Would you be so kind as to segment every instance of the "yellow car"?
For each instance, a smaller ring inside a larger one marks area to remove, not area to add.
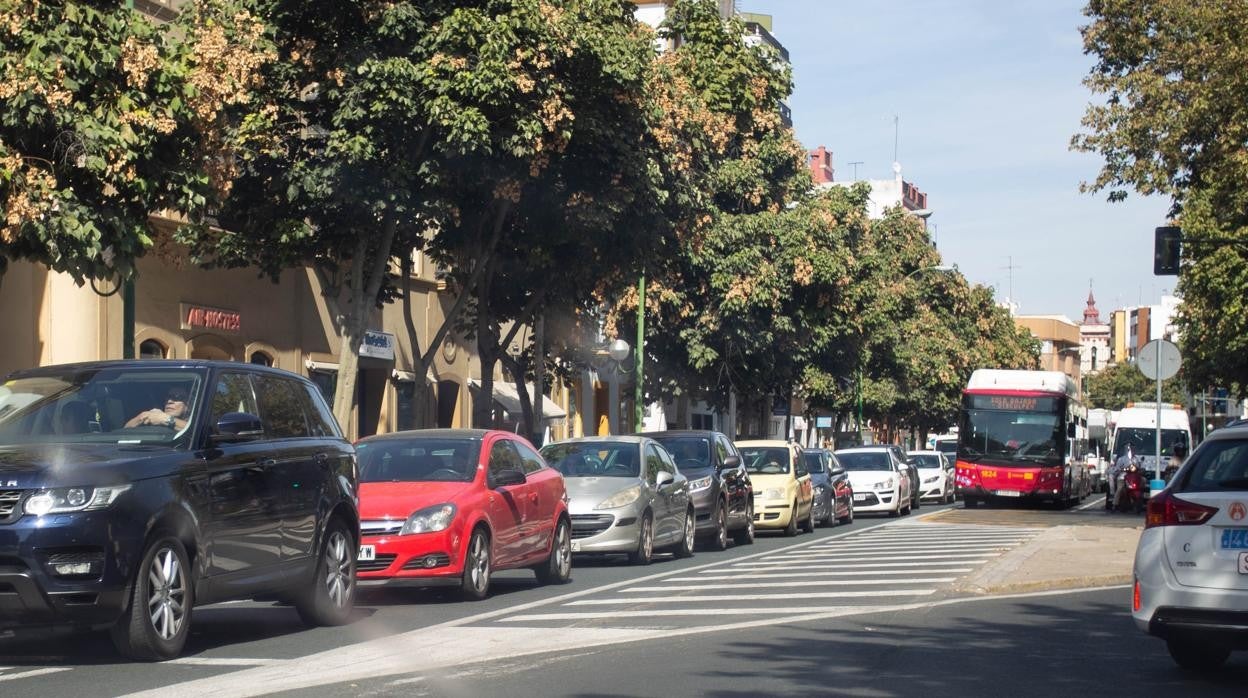
[[[813,486],[810,475],[805,466],[801,448],[797,444],[779,440],[737,441],[738,448],[755,491],[755,527],[761,529],[782,529],[787,536],[796,535],[799,526],[808,533],[815,530]]]

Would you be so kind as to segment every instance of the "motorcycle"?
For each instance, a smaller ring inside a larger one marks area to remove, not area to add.
[[[1136,462],[1132,461],[1125,469],[1122,476],[1122,482],[1117,500],[1117,511],[1129,511],[1138,514],[1144,511],[1149,490],[1149,482],[1145,472]]]

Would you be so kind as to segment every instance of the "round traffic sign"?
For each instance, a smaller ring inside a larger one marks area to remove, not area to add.
[[[1179,348],[1172,342],[1162,339],[1157,339],[1147,343],[1138,353],[1136,363],[1143,374],[1150,380],[1166,380],[1174,376],[1178,373],[1181,363]]]

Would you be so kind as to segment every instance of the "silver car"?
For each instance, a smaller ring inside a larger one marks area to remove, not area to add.
[[[541,449],[542,456],[564,476],[569,500],[568,508],[572,521],[572,553],[626,553],[632,564],[649,565],[655,550],[670,549],[678,557],[692,556],[695,539],[695,515],[687,479],[679,472],[670,453],[653,439],[633,436],[605,436],[573,439],[550,444]]]

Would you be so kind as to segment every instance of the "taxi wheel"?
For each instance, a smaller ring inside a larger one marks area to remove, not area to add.
[[[798,526],[796,510],[796,501],[794,500],[790,509],[791,513],[789,521],[783,532],[786,537],[796,536],[798,531]]]

